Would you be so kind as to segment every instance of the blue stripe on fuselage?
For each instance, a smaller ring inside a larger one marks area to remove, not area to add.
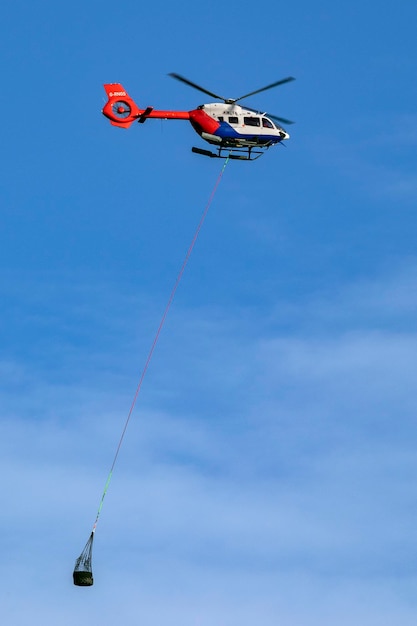
[[[229,123],[222,121],[224,122],[220,122],[220,126],[219,127],[215,132],[214,134],[223,138],[238,138],[241,136]]]
[[[213,134],[225,139],[241,139],[251,141],[255,136],[263,141],[268,142],[277,143],[281,141],[281,137],[277,136],[276,134],[272,135],[256,133],[243,133],[239,132],[228,123],[223,121],[224,122],[219,122],[220,126]]]

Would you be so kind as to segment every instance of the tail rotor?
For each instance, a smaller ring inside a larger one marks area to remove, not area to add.
[[[113,114],[116,119],[120,120],[126,120],[131,114],[132,108],[128,102],[119,100],[112,103],[111,108]]]

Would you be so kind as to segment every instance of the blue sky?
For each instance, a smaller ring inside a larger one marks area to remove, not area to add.
[[[416,624],[416,485],[417,257],[416,4],[405,3],[322,2],[205,4],[78,2],[60,6],[50,1],[15,1],[0,8],[0,43],[4,101],[1,148],[0,343],[0,437],[2,477],[2,621],[13,626],[76,623],[217,626],[264,624],[392,626]],[[121,82],[139,105],[189,110],[208,99],[166,76],[176,71],[216,92],[233,98],[291,74],[297,81],[248,99],[249,105],[296,120],[286,150],[278,146],[254,163],[229,162],[160,338],[127,433],[97,529],[93,558],[95,585],[87,590],[72,586],[72,567],[89,535],[110,465],[142,368],[176,276],[222,164],[190,153],[192,145],[204,146],[187,122],[150,121],[122,132],[101,116],[105,82]]]

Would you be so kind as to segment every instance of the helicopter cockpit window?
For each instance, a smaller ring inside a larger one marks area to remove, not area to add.
[[[238,117],[234,116],[229,116],[228,119],[229,123],[232,124],[238,124]]]
[[[269,128],[273,129],[274,127],[273,123],[268,119],[264,117],[262,119],[262,126],[265,128]]]
[[[254,126],[259,127],[260,125],[260,118],[256,117],[244,117],[244,124],[250,126]]]

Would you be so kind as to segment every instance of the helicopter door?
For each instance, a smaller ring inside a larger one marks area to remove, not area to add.
[[[259,117],[251,116],[249,117],[244,117],[244,125],[254,127],[260,127],[261,123],[260,124],[260,119]]]

